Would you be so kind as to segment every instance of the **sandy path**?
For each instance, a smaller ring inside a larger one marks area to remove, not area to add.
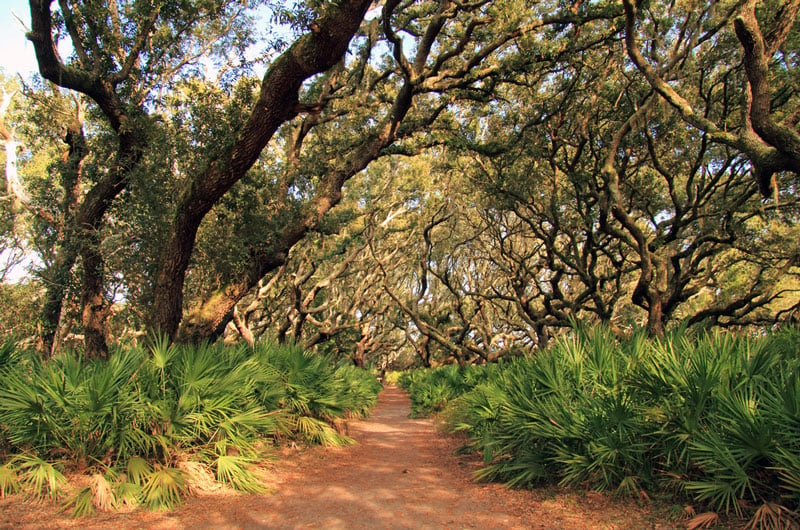
[[[409,400],[402,390],[390,386],[382,394],[369,419],[349,422],[349,435],[357,440],[357,444],[346,448],[328,449],[319,448],[290,452],[288,459],[276,463],[273,475],[274,494],[248,496],[229,493],[204,494],[191,498],[181,510],[168,514],[147,512],[102,514],[90,519],[72,520],[49,507],[15,503],[13,499],[0,500],[0,521],[5,520],[4,528],[39,528],[262,529],[388,529],[411,528],[452,529],[473,528],[496,529],[524,529],[645,528],[644,513],[631,506],[617,506],[604,498],[585,496],[575,502],[574,496],[548,495],[527,491],[510,491],[499,485],[478,485],[470,480],[470,469],[474,469],[475,460],[453,457],[455,442],[438,434],[431,419],[408,419]]]
[[[264,509],[249,513],[237,523],[246,527],[356,529],[395,528],[525,528],[523,521],[512,515],[499,503],[493,507],[487,505],[481,487],[470,483],[458,467],[446,466],[449,450],[438,437],[430,420],[408,419],[409,403],[404,393],[396,388],[388,388],[383,392],[379,403],[368,420],[352,422],[348,432],[359,444],[348,448],[311,453],[293,472],[285,476],[276,493],[265,501]],[[478,509],[477,502],[483,504],[483,509]]]

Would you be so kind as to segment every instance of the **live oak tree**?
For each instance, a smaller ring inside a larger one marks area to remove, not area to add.
[[[797,174],[797,149],[796,90],[786,69],[794,58],[785,47],[790,40],[799,4],[794,2],[762,11],[765,24],[763,34],[752,2],[690,6],[678,5],[663,9],[648,9],[641,32],[636,32],[637,7],[626,0],[625,50],[660,101],[647,96],[614,140],[616,145],[626,142],[624,136],[642,131],[648,146],[648,164],[665,183],[671,199],[662,214],[651,207],[643,211],[662,234],[651,240],[620,207],[620,185],[625,185],[628,157],[617,163],[609,156],[603,170],[613,202],[618,204],[613,214],[635,240],[641,259],[641,275],[633,300],[648,310],[648,325],[659,334],[666,316],[676,305],[698,291],[689,284],[708,273],[711,279],[719,273],[710,261],[726,245],[732,246],[754,208],[751,200],[754,193],[741,178],[750,168],[763,195],[774,194],[776,202],[792,177],[786,172]],[[659,138],[669,130],[651,127],[652,107],[659,107],[663,100],[690,126],[682,151],[658,149]],[[749,295],[729,305],[730,310],[768,303],[772,290],[759,280]],[[667,245],[680,241],[679,233],[696,233],[678,247],[664,254]],[[667,43],[653,32],[674,32],[676,37]],[[794,259],[791,255],[776,268],[788,271]],[[732,22],[739,50],[733,43],[727,23]],[[642,40],[650,44],[646,56],[639,47]],[[736,158],[744,154],[748,164],[744,165]]]
[[[70,229],[76,208],[81,200],[80,167],[87,151],[83,128],[84,107],[78,96],[65,94],[49,85],[34,82],[10,81],[4,93],[2,131],[8,145],[13,144],[12,156],[6,158],[6,185],[3,200],[3,209],[14,237],[7,241],[3,254],[8,258],[16,257],[17,276],[23,268],[33,268],[34,277],[42,281],[45,289],[43,298],[27,316],[38,332],[42,351],[52,353],[55,335],[67,300],[74,295],[70,288],[77,253],[73,247]],[[35,292],[34,281],[29,287]],[[32,317],[39,312],[40,318]]]
[[[40,125],[35,132],[41,137],[51,137],[53,142],[57,137],[61,150],[48,165],[46,174],[35,181],[29,177],[32,190],[32,198],[27,207],[32,217],[31,241],[43,266],[38,274],[45,286],[45,293],[39,321],[42,351],[49,355],[56,353],[61,342],[60,337],[66,335],[69,328],[67,315],[74,306],[74,270],[78,256],[79,245],[76,232],[77,213],[84,199],[83,190],[86,185],[83,166],[89,150],[84,128],[85,104],[77,94],[68,95],[50,87],[43,87],[39,90],[30,90],[25,94],[31,103],[29,122],[45,124],[52,129],[46,135]],[[36,150],[41,157],[42,151],[41,145]]]
[[[41,75],[57,85],[86,95],[98,109],[114,137],[108,165],[95,175],[75,212],[72,230],[82,267],[81,292],[82,320],[86,347],[88,355],[104,355],[107,350],[105,325],[109,315],[109,304],[104,295],[104,258],[100,251],[100,233],[107,210],[126,187],[147,149],[151,124],[149,113],[153,90],[168,83],[170,77],[180,70],[218,35],[217,21],[232,20],[234,13],[211,1],[184,13],[167,3],[134,2],[130,3],[94,3],[60,2],[58,11],[52,12],[52,0],[30,0],[31,25],[28,37],[33,43]],[[74,56],[64,59],[59,54],[57,46],[62,29],[69,38]],[[216,21],[205,24],[206,34],[197,29],[202,20]],[[71,245],[66,245],[61,253],[75,252]],[[68,263],[70,257],[56,259]]]
[[[688,301],[702,292],[715,289],[715,279],[735,261],[749,259],[737,251],[742,234],[754,219],[768,215],[755,198],[756,186],[739,152],[713,142],[710,137],[682,127],[652,92],[651,88],[626,71],[624,50],[611,44],[564,58],[557,73],[549,74],[546,85],[526,78],[514,83],[515,96],[507,96],[508,101],[528,101],[529,113],[498,112],[488,137],[467,145],[475,154],[474,172],[504,211],[513,212],[514,225],[527,224],[530,243],[514,247],[511,235],[519,231],[512,228],[499,232],[499,255],[514,265],[514,297],[525,318],[534,326],[568,325],[568,318],[593,315],[600,321],[614,323],[629,312],[621,302],[624,295],[646,312],[646,325],[653,334],[661,334],[667,322],[677,317],[696,322],[708,317],[752,311],[776,298],[776,277],[761,268],[754,288],[737,294],[724,303]],[[796,261],[789,252],[766,268],[788,272]],[[710,106],[723,91],[713,84],[704,96]],[[794,199],[784,205],[789,220],[796,214]],[[497,219],[506,223],[511,214],[500,215]],[[502,130],[520,131],[503,135]],[[721,83],[734,81],[723,76]]]
[[[298,100],[300,88],[305,80],[332,67],[341,60],[353,35],[357,31],[371,1],[356,0],[327,5],[310,26],[310,31],[302,36],[270,65],[262,80],[258,97],[245,123],[227,144],[219,147],[219,153],[205,161],[200,167],[199,173],[191,179],[176,201],[175,212],[160,258],[155,282],[152,315],[152,326],[171,337],[175,337],[183,312],[183,292],[184,280],[198,229],[204,217],[220,199],[253,165],[280,125],[296,116],[301,110]],[[306,229],[303,222],[288,227],[288,232],[279,246],[291,246],[301,238]],[[322,214],[329,199],[323,197],[319,201]]]
[[[152,122],[150,111],[156,89],[167,88],[189,63],[220,50],[241,27],[241,7],[223,2],[206,2],[180,7],[169,2],[83,3],[61,2],[55,15],[51,10],[52,1],[31,0],[31,30],[28,37],[33,42],[42,76],[60,86],[83,93],[95,103],[117,138],[112,163],[90,188],[76,214],[77,243],[83,267],[82,290],[83,322],[87,350],[90,355],[103,355],[106,350],[105,326],[108,315],[108,301],[103,298],[104,260],[99,250],[99,234],[108,208],[128,184],[147,151]],[[232,131],[214,155],[199,165],[197,173],[188,179],[178,201],[158,265],[151,317],[151,326],[173,336],[182,312],[183,281],[198,225],[214,203],[250,168],[279,125],[297,114],[297,94],[304,80],[338,63],[370,2],[363,0],[330,5],[320,14],[310,31],[274,61],[261,82],[261,93],[240,131]],[[75,56],[65,61],[58,55],[56,38],[62,24],[70,38]]]
[[[139,333],[144,326],[185,342],[212,339],[235,327],[249,342],[264,334],[324,349],[348,349],[358,364],[385,347],[414,350],[423,363],[486,361],[547,340],[578,318],[610,323],[620,332],[630,323],[643,321],[657,335],[675,319],[736,325],[788,314],[796,259],[791,248],[776,246],[774,234],[791,234],[795,221],[792,135],[797,122],[794,62],[796,3],[715,2],[711,7],[690,1],[669,4],[524,2],[390,1],[373,6],[364,1],[302,4],[291,10],[261,3],[138,1],[105,3],[31,0],[31,33],[43,77],[68,90],[59,107],[74,109],[60,134],[62,161],[52,166],[60,183],[56,219],[39,224],[52,234],[45,276],[50,286],[43,316],[45,342],[52,342],[72,274],[79,272],[79,311],[89,354],[103,355],[111,323]],[[256,41],[251,9],[267,6],[294,25],[267,38],[293,41],[271,52],[262,79],[254,78],[246,55]],[[386,182],[417,172],[414,187],[387,191]],[[58,35],[70,38],[74,55],[61,59],[55,46]],[[780,195],[779,202],[759,203],[757,187]],[[729,271],[745,274],[755,288],[747,290]]]
[[[231,319],[234,305],[269,272],[283,263],[289,249],[317,224],[325,213],[340,201],[342,185],[376,159],[395,150],[414,153],[418,146],[436,140],[423,137],[445,112],[452,98],[475,91],[483,92],[497,70],[493,57],[509,51],[523,30],[490,31],[499,10],[512,8],[504,3],[479,2],[472,4],[449,2],[429,2],[416,7],[404,2],[389,2],[382,7],[380,17],[368,21],[358,39],[352,60],[331,72],[308,90],[302,105],[313,112],[288,128],[285,134],[285,150],[276,172],[269,175],[288,196],[270,195],[281,212],[297,212],[282,219],[282,229],[264,241],[253,241],[249,252],[250,266],[244,274],[228,279],[191,309],[184,322],[181,337],[192,340],[215,335]],[[515,18],[501,22],[503,30],[514,26]],[[542,24],[534,23],[526,32]],[[380,56],[388,50],[390,57]]]

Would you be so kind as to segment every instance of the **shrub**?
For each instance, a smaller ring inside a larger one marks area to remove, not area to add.
[[[434,412],[446,407],[444,417],[452,428],[469,434],[468,448],[483,453],[485,464],[476,477],[524,486],[553,482],[631,495],[652,491],[678,494],[711,510],[738,516],[751,515],[753,525],[776,518],[786,525],[800,504],[800,331],[792,327],[760,339],[719,332],[693,334],[683,329],[662,340],[652,340],[639,333],[621,342],[604,328],[577,328],[572,335],[558,339],[548,350],[493,367],[461,369],[450,367],[409,373],[400,380],[411,392],[416,412]]]
[[[86,360],[76,353],[64,353],[46,362],[31,354],[6,346],[0,349],[0,441],[10,457],[0,469],[0,491],[4,494],[22,490],[37,497],[58,498],[64,490],[63,470],[95,478],[68,499],[76,515],[121,505],[142,505],[154,509],[169,509],[182,500],[192,479],[185,462],[189,461],[229,486],[244,491],[261,491],[261,485],[251,470],[263,457],[265,448],[283,437],[335,446],[351,442],[332,427],[330,422],[345,415],[364,415],[375,402],[380,385],[368,372],[333,365],[328,358],[311,355],[295,346],[257,345],[255,352],[246,347],[198,346],[177,346],[156,338],[147,349],[136,348],[113,351],[108,360]]]

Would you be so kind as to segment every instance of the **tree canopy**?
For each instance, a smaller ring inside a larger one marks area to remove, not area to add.
[[[352,359],[355,364],[485,362],[545,343],[576,321],[604,322],[621,335],[640,325],[659,336],[670,326],[772,326],[798,317],[797,185],[800,172],[800,99],[797,73],[800,1],[609,2],[407,0],[314,2],[195,0],[30,0],[30,30],[41,77],[21,83],[6,77],[0,127],[7,170],[0,225],[5,258],[35,257],[35,274],[25,288],[9,286],[7,308],[24,296],[36,317],[13,332],[33,337],[46,355],[79,338],[91,357],[152,330],[178,341],[278,339],[297,342]],[[71,54],[59,56],[61,40],[69,41]]]

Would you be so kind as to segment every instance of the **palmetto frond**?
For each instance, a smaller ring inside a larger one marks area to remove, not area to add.
[[[261,493],[267,490],[257,476],[250,468],[254,463],[251,459],[240,455],[217,455],[212,464],[218,480],[237,490],[249,493]]]
[[[0,466],[0,498],[5,498],[5,496],[17,493],[21,487],[19,477],[15,468],[10,462]]]
[[[36,456],[30,455],[19,455],[12,460],[13,465],[18,469],[22,489],[28,494],[38,499],[43,499],[48,498],[53,501],[57,500],[62,493],[64,487],[67,482],[65,477],[55,464],[44,460]]]
[[[186,474],[183,470],[175,467],[164,467],[152,471],[147,476],[142,491],[143,504],[150,509],[157,510],[169,510],[181,503],[184,496],[188,490],[188,482]]]

